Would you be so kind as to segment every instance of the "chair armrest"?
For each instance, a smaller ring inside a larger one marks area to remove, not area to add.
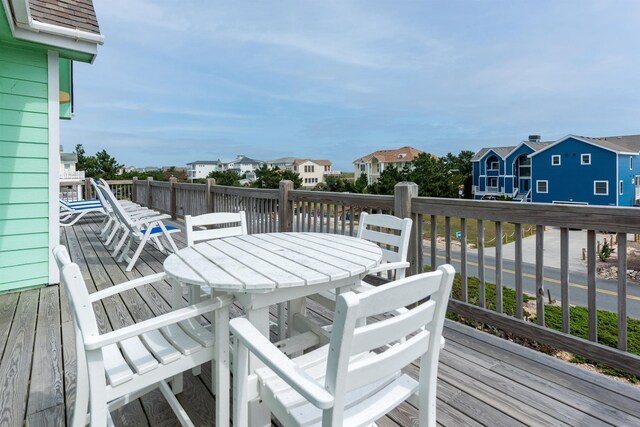
[[[164,214],[160,214],[160,215],[149,217],[142,218],[134,221],[133,220],[132,225],[137,226],[142,225],[146,225],[150,223],[155,222],[166,219],[170,219],[171,217],[170,215]]]
[[[315,406],[321,409],[327,409],[333,406],[334,400],[333,396],[320,384],[311,377],[299,366],[278,349],[245,318],[235,318],[230,321],[230,329],[235,337],[240,343],[246,347],[260,360],[277,374],[295,390]]]
[[[405,261],[406,262],[397,262],[383,263],[375,267],[374,267],[367,271],[367,274],[371,274],[381,272],[392,270],[402,269],[410,267],[410,263]]]
[[[89,301],[94,302],[113,295],[147,284],[159,281],[166,279],[167,275],[165,272],[155,274],[139,278],[93,293],[89,295]]]
[[[84,345],[86,350],[95,350],[142,334],[151,331],[211,312],[230,305],[234,301],[234,297],[227,295],[222,295],[178,310],[172,311],[160,316],[94,337],[90,337],[85,340]]]

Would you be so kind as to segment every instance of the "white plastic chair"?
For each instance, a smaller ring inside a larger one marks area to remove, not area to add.
[[[380,265],[368,271],[370,275],[386,276],[385,279],[401,279],[405,277],[405,270],[411,265],[407,262],[408,248],[412,224],[412,220],[408,218],[400,218],[385,214],[368,214],[363,211],[360,215],[357,237],[376,243],[381,247],[383,253],[382,260]],[[314,301],[331,310],[335,309],[336,294],[334,290],[329,290],[310,297]],[[374,286],[362,280],[355,292],[362,292],[370,289]]]
[[[193,246],[196,242],[228,237],[248,234],[247,229],[246,215],[244,211],[240,211],[236,213],[226,212],[220,212],[205,214],[197,216],[185,215],[185,221],[186,235],[188,247]],[[205,228],[207,227],[215,227],[213,228]]]
[[[103,194],[112,208],[119,222],[120,228],[122,235],[115,247],[112,256],[115,258],[121,250],[118,261],[129,260],[126,271],[131,271],[147,242],[152,241],[158,250],[165,254],[166,251],[158,237],[164,236],[175,253],[178,249],[170,234],[182,231],[174,226],[166,225],[161,221],[172,217],[165,214],[158,214],[150,217],[132,218],[122,207],[115,198],[115,195],[99,184],[98,188],[104,190]],[[129,257],[129,253],[132,242],[139,242],[137,249],[134,252],[133,256]]]
[[[425,273],[385,284],[362,293],[349,292],[338,295],[333,331],[329,344],[290,360],[245,318],[231,319],[230,328],[235,340],[233,371],[233,397],[234,427],[247,426],[249,401],[259,399],[284,426],[320,425],[325,426],[365,426],[371,424],[407,399],[419,406],[419,421],[421,426],[435,426],[437,369],[445,314],[455,272],[452,266],[444,265],[434,272]],[[404,313],[362,326],[363,319],[415,303],[427,297],[431,299]],[[418,382],[400,370],[412,362],[420,358],[420,371]],[[253,354],[266,365],[249,374],[249,353]]]
[[[228,347],[215,348],[214,335],[202,326],[196,318],[206,313],[215,312],[216,325],[221,318],[224,330],[217,328],[216,332],[227,335],[228,308],[234,298],[227,296],[212,299],[110,332],[100,334],[92,304],[100,300],[143,285],[166,279],[166,273],[161,273],[133,280],[89,295],[78,265],[71,262],[65,246],[59,246],[52,250],[61,273],[61,283],[65,287],[74,324],[77,365],[77,378],[76,397],[71,425],[75,427],[89,423],[93,426],[111,425],[110,412],[158,387],[183,426],[193,424],[167,384],[174,376],[201,364],[215,359],[227,369]],[[221,405],[223,420],[228,418],[228,409]],[[217,396],[221,403],[229,399]]]

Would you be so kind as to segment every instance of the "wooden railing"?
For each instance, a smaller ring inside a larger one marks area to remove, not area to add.
[[[267,190],[217,186],[214,180],[208,180],[206,184],[160,183],[134,180],[132,193],[136,201],[171,214],[174,218],[211,212],[246,210],[250,233],[277,231],[313,231],[354,235],[361,212],[387,213],[402,217],[412,217],[414,221],[410,246],[411,275],[421,271],[428,265],[432,268],[446,262],[455,262],[460,275],[460,297],[450,301],[450,310],[466,318],[496,327],[510,333],[540,342],[640,376],[640,357],[627,352],[627,279],[625,274],[619,274],[615,295],[618,318],[618,349],[597,344],[598,324],[596,273],[596,233],[602,229],[615,234],[617,239],[618,271],[627,272],[627,233],[640,234],[640,211],[633,208],[622,208],[463,200],[417,197],[417,186],[412,183],[399,183],[393,196],[385,196],[294,190],[291,182],[282,181],[278,190]],[[586,284],[577,286],[587,289],[586,308],[588,312],[588,340],[571,335],[570,310],[570,297],[576,286],[570,287],[569,254],[569,229],[587,230],[586,265]],[[559,299],[562,321],[561,332],[545,326],[545,267],[543,259],[545,227],[559,227],[560,239]],[[508,234],[514,239],[513,284],[505,282],[503,238],[485,239],[489,230],[497,236]],[[528,266],[523,257],[523,231],[526,227],[535,234],[535,261]],[[502,285],[514,288],[515,310],[506,312]],[[477,298],[470,299],[470,266],[477,263]],[[525,320],[524,298],[535,300],[535,323]],[[535,289],[526,292],[523,277],[527,266],[534,272]],[[495,258],[486,256],[489,239],[494,246]],[[470,262],[470,242],[477,246],[474,252],[477,262]],[[496,299],[487,300],[490,285]],[[491,285],[487,279],[489,270],[495,278]],[[473,227],[475,238],[473,242],[468,238]],[[454,222],[459,230],[459,238],[453,231]],[[460,245],[457,251],[452,248],[456,239]],[[512,231],[505,233],[507,227]]]
[[[93,188],[88,178],[82,180],[62,182],[60,184],[60,197],[65,200],[72,201],[83,199],[87,200],[96,198]],[[118,199],[125,200],[132,200],[132,180],[108,180],[110,187]]]

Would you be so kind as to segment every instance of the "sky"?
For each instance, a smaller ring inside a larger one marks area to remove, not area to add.
[[[65,152],[82,143],[88,155],[105,149],[121,163],[135,167],[181,165],[198,160],[231,160],[240,154],[263,161],[286,156],[332,160],[334,169],[352,173],[354,160],[374,151],[409,146],[437,155],[494,146],[516,145],[530,134],[541,134],[543,140],[555,140],[566,135],[605,136],[640,134],[640,0],[462,0],[418,1],[336,0],[295,1],[93,0],[104,41],[93,64],[74,64],[75,118],[60,125]]]

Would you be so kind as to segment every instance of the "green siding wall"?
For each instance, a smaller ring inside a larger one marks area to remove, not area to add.
[[[0,41],[0,292],[47,284],[48,280],[48,141],[47,56],[46,51],[35,51],[8,46]]]

